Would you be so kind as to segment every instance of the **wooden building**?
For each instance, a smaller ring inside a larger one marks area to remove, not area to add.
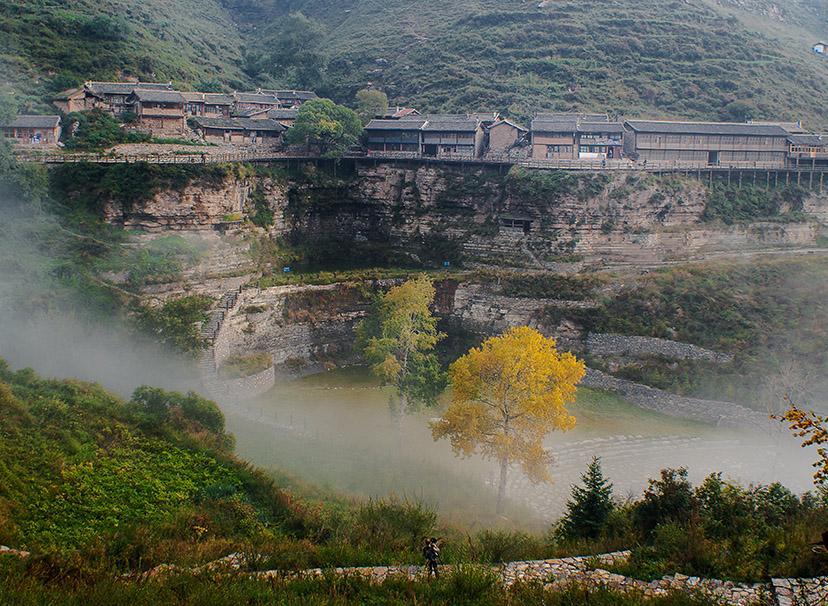
[[[425,119],[410,119],[406,120],[394,119],[387,120],[371,120],[364,130],[364,138],[365,146],[369,151],[382,152],[404,152],[414,155],[419,155],[421,151],[422,139],[422,128],[425,123]]]
[[[623,155],[623,143],[624,129],[622,124],[609,121],[607,114],[563,113],[541,113],[536,115],[531,124],[531,158],[541,160],[576,160],[617,159]]]
[[[35,145],[57,145],[61,135],[61,117],[56,115],[18,115],[8,124],[0,125],[4,137],[17,143]]]
[[[181,93],[185,100],[185,112],[187,116],[226,117],[230,117],[235,100],[232,95],[220,93],[183,92]]]
[[[481,156],[484,148],[484,132],[482,124],[479,119],[466,115],[435,114],[426,116],[426,123],[421,127],[422,139],[422,145],[421,152],[423,156],[440,158],[457,157],[473,158]]]
[[[625,124],[624,146],[626,155],[641,162],[687,166],[716,166],[780,168],[785,166],[788,149],[788,133],[781,126],[756,124],[628,120]]]
[[[613,122],[579,122],[576,132],[577,158],[581,160],[608,159],[620,159],[623,154],[623,146],[624,128],[621,123]]]
[[[276,89],[275,89],[259,89],[255,92],[274,96],[279,102],[279,108],[284,109],[292,109],[300,106],[307,101],[318,98],[318,95],[312,91]]]
[[[205,141],[220,144],[269,146],[278,145],[286,128],[276,121],[267,119],[259,120],[254,120],[247,118],[220,118],[196,117],[192,119]]]
[[[135,115],[137,123],[140,128],[154,133],[175,135],[184,133],[186,126],[185,105],[186,101],[183,95],[178,91],[137,89],[127,98],[127,105]]]
[[[528,129],[508,120],[503,119],[495,122],[486,128],[487,138],[487,149],[490,154],[507,154],[528,136]]]
[[[235,104],[233,116],[242,117],[241,114],[247,110],[262,110],[277,109],[282,107],[282,102],[273,94],[258,92],[251,93],[234,93]]]
[[[828,134],[793,134],[788,137],[789,148],[788,155],[789,166],[793,168],[823,167],[828,166]]]
[[[129,99],[134,90],[159,91],[173,91],[172,83],[119,82],[87,82],[83,88],[87,97],[86,109],[101,109],[118,116],[133,110]]]
[[[87,94],[85,87],[79,87],[66,90],[59,93],[52,98],[52,104],[65,114],[93,109],[94,105],[94,97]]]

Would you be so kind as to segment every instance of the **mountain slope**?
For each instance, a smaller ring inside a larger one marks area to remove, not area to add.
[[[752,106],[756,118],[803,119],[822,125],[819,101],[828,91],[828,62],[809,51],[814,35],[802,28],[815,20],[811,1],[787,4],[788,21],[779,21],[765,13],[741,2],[605,0],[558,0],[539,3],[520,0],[457,0],[451,3],[426,0],[413,3],[402,0],[303,0],[277,3],[270,14],[299,9],[327,25],[331,91],[344,99],[369,81],[387,90],[393,101],[421,106],[431,110],[500,109],[522,117],[540,108],[606,110],[623,114],[709,118],[729,117],[723,107],[738,100]]]
[[[67,88],[87,79],[109,79],[132,76],[147,80],[170,81],[193,84],[217,80],[227,84],[248,83],[240,67],[243,42],[226,10],[216,0],[146,0],[137,3],[120,0],[33,0],[25,2],[0,0],[0,84],[13,88],[25,107],[36,105],[43,94]]]

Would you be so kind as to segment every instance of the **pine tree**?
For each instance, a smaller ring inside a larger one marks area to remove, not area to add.
[[[603,476],[599,457],[594,456],[586,471],[581,477],[583,486],[572,485],[571,499],[567,502],[567,513],[561,524],[561,534],[568,539],[588,538],[593,539],[599,536],[604,528],[609,516],[615,507],[612,498],[613,485]]]

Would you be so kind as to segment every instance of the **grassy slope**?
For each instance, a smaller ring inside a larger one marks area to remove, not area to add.
[[[109,543],[108,555],[116,560],[133,558],[137,552],[149,563],[156,559],[214,557],[232,545],[268,538],[272,540],[295,532],[302,513],[263,477],[229,456],[205,427],[190,421],[151,427],[128,411],[121,400],[94,385],[75,381],[44,381],[29,371],[11,372],[0,362],[0,543],[18,545],[40,551],[79,549],[92,554],[99,540]]]
[[[760,116],[805,119],[822,124],[817,101],[828,89],[828,63],[810,52],[811,33],[805,33],[799,22],[771,23],[767,17],[706,2],[641,2],[629,0],[560,0],[538,9],[536,1],[460,0],[450,3],[428,0],[412,3],[401,0],[307,0],[289,3],[328,24],[334,91],[342,96],[371,80],[388,90],[392,100],[434,109],[494,108],[523,116],[539,108],[611,110],[625,114],[664,115],[716,118],[723,105],[741,99],[756,107]],[[571,83],[577,85],[575,92],[567,91]]]
[[[229,84],[246,81],[240,69],[242,41],[225,10],[214,0],[146,0],[138,3],[121,0],[74,0],[70,3],[53,0],[34,0],[20,3],[14,0],[0,0],[0,72],[22,98],[25,106],[36,106],[42,93],[66,88],[73,80],[117,78],[121,76],[140,77],[144,80],[173,81],[177,83],[190,83],[218,79]],[[76,25],[87,17],[100,15],[124,19],[128,24],[127,34],[120,40],[102,40]]]

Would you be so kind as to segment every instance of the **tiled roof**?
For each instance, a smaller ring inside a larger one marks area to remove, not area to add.
[[[693,134],[716,135],[745,135],[779,137],[785,137],[789,134],[780,126],[772,125],[737,123],[689,122],[655,121],[636,120],[629,120],[624,124],[633,131],[666,134]]]
[[[255,120],[243,118],[213,118],[197,117],[193,119],[196,124],[204,128],[209,128],[229,130],[270,131],[280,132],[286,130],[286,127],[275,121],[267,119],[261,120]]]
[[[278,104],[278,99],[273,94],[255,93],[235,93],[235,97],[237,101],[247,103],[274,104]]]
[[[60,116],[54,115],[18,115],[10,122],[12,123],[3,126],[15,128],[56,128],[61,122]]]
[[[136,89],[149,90],[173,90],[172,83],[156,83],[134,82],[88,82],[85,87],[97,94],[118,94],[127,95],[131,93]]]
[[[540,112],[535,115],[535,119],[543,121],[574,121],[572,120],[591,122],[608,122],[609,118],[607,114],[597,113],[560,112]]]
[[[181,94],[187,102],[203,102],[214,105],[232,105],[235,101],[232,95],[221,93],[186,92],[182,92]]]
[[[367,130],[413,130],[420,131],[425,123],[424,119],[421,118],[416,120],[412,119],[398,120],[378,120],[380,119],[371,120],[365,128]]]
[[[317,98],[318,97],[315,92],[311,91],[275,89],[260,89],[258,92],[271,95],[284,100],[294,100],[305,101]]]
[[[388,108],[384,115],[384,118],[389,119],[399,119],[411,116],[412,117],[419,117],[419,112],[415,108],[403,107],[396,107]]]
[[[822,147],[828,145],[828,135],[820,134],[793,134],[788,137],[789,142],[795,145],[817,147]]]
[[[168,90],[136,89],[133,92],[133,96],[141,102],[162,103],[178,103],[182,104],[186,101],[184,97],[180,92]]]
[[[295,120],[298,114],[299,110],[297,109],[271,109],[267,111],[267,118],[275,120]]]
[[[496,122],[488,127],[489,131],[496,127],[500,125],[506,124],[521,131],[528,132],[528,129],[511,121],[507,119],[501,119]]]
[[[577,132],[582,133],[615,133],[620,134],[624,132],[624,128],[622,124],[617,122],[580,122],[577,128]]]
[[[426,131],[436,132],[445,131],[474,132],[480,127],[480,121],[475,118],[469,118],[464,116],[456,117],[452,115],[430,115],[426,117],[426,122],[422,129]]]

